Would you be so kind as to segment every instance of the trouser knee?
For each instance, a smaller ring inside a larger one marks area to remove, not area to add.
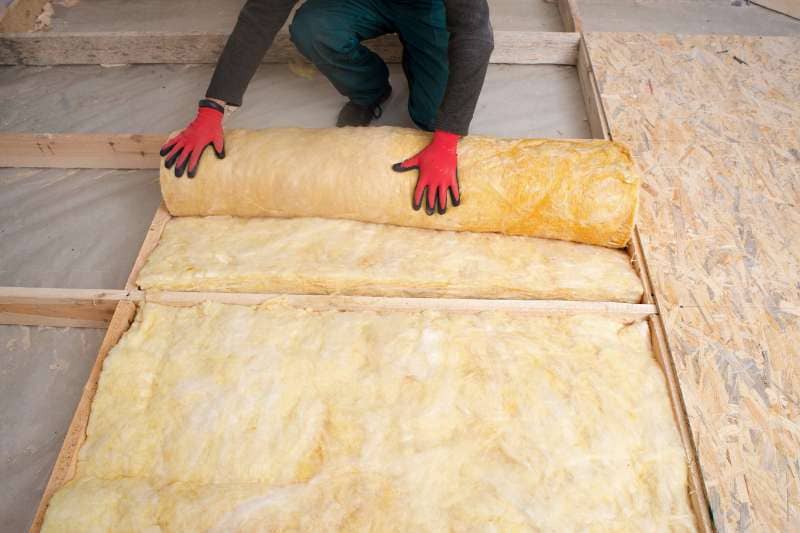
[[[330,62],[349,54],[357,47],[359,43],[355,36],[336,28],[320,13],[305,9],[303,5],[297,12],[289,27],[290,39],[304,56],[315,63],[324,62]]]
[[[315,31],[313,18],[312,16],[304,15],[301,8],[296,14],[289,27],[290,40],[303,55],[313,61],[314,51],[314,35]]]

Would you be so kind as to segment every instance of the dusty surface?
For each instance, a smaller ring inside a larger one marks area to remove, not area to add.
[[[71,288],[123,288],[160,198],[156,170],[121,171],[99,170],[29,169],[0,169],[0,286],[60,287]]]
[[[0,326],[0,478],[3,488],[0,492],[0,531],[11,533],[27,531],[52,467],[105,331],[67,328],[43,328],[16,326]]]

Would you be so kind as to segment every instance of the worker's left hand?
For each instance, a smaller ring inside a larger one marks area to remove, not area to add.
[[[445,214],[447,206],[447,196],[449,192],[453,207],[458,206],[460,202],[460,194],[457,173],[457,153],[458,135],[440,130],[436,130],[429,145],[414,156],[392,166],[393,170],[401,172],[418,169],[419,174],[413,196],[412,207],[416,210],[420,209],[424,196],[426,197],[425,208],[427,214],[432,216],[437,209],[440,214]]]

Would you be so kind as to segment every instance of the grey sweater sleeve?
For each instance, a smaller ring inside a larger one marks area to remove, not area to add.
[[[276,35],[287,19],[296,0],[248,0],[241,10],[235,27],[228,40],[218,61],[206,94],[207,97],[220,99],[229,104],[238,106],[242,104],[243,95],[249,83]]]
[[[435,128],[462,135],[467,134],[483,84],[489,61],[494,45],[487,0],[446,0],[448,29],[450,33],[449,44],[449,77],[444,97],[439,109],[435,124]]]

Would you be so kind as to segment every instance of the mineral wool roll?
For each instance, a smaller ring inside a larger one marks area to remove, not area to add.
[[[629,241],[637,209],[639,178],[627,149],[618,143],[602,140],[501,139],[469,135],[460,141],[458,175],[463,203],[443,216],[427,216],[422,209],[415,212],[410,208],[417,172],[394,173],[391,166],[425,148],[430,134],[408,129],[383,127],[375,128],[228,130],[226,134],[226,159],[218,160],[209,149],[204,152],[196,178],[177,178],[162,165],[160,179],[166,205],[172,215],[228,215],[246,217],[316,217],[339,218],[425,228],[543,237],[621,248]]]
[[[535,317],[496,312],[465,314],[435,312],[313,311],[276,304],[254,307],[208,303],[183,309],[145,303],[132,327],[105,359],[74,478],[52,496],[45,519],[43,531],[309,531],[695,531],[687,490],[687,464],[669,403],[665,381],[650,348],[647,324],[600,316]]]
[[[167,223],[157,247],[149,257],[138,278],[139,287],[148,290],[258,292],[382,296],[533,299],[601,300],[635,303],[640,301],[644,289],[625,251],[595,246],[544,239],[483,233],[435,231],[345,220],[301,218],[174,217]]]

